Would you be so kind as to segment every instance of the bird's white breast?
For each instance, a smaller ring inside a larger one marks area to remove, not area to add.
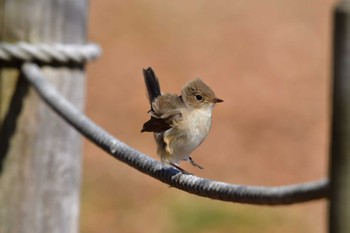
[[[204,109],[197,109],[189,111],[183,113],[183,120],[177,130],[180,131],[183,137],[179,140],[174,141],[173,148],[173,155],[175,160],[180,160],[187,159],[191,152],[195,149],[201,144],[208,134],[211,124],[212,108],[206,108]]]
[[[187,124],[188,131],[189,137],[192,137],[192,141],[196,144],[195,142],[199,143],[198,144],[197,146],[202,142],[207,135],[209,131],[211,125],[211,121],[212,109],[210,108],[207,108],[203,109],[198,109],[194,110],[188,114],[188,115],[184,120],[184,124]]]

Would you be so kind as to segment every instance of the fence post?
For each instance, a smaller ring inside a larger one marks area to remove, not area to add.
[[[18,75],[18,70],[2,67],[0,63],[0,159],[3,158],[2,171],[0,178],[0,232],[5,233],[63,233],[78,233],[79,197],[81,170],[81,139],[77,132],[68,126],[46,106],[39,99],[23,79],[15,79]],[[11,42],[25,41],[33,43],[84,43],[86,38],[87,8],[87,0],[72,0],[68,1],[56,0],[12,0],[10,1],[0,1],[0,17],[2,21],[0,25],[0,36],[2,41]],[[45,75],[67,99],[80,109],[83,108],[85,91],[84,70],[77,68],[48,68],[42,68]]]
[[[333,74],[334,78],[333,89],[333,108],[332,131],[330,167],[331,184],[330,191],[329,222],[329,232],[336,233],[346,233],[350,232],[350,1],[341,1],[336,7],[334,13],[333,64]]]

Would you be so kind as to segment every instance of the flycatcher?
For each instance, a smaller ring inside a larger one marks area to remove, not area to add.
[[[188,82],[182,89],[180,95],[172,94],[161,94],[159,82],[153,70],[150,66],[149,68],[143,70],[144,80],[147,88],[148,96],[151,108],[148,112],[152,118],[143,124],[142,132],[153,132],[157,146],[157,153],[160,157],[163,165],[170,165],[175,167],[185,173],[188,173],[177,165],[183,160],[188,161],[194,166],[203,169],[201,166],[196,163],[190,156],[191,152],[201,144],[208,134],[211,125],[212,111],[215,104],[224,101],[216,97],[215,93],[202,80],[198,79]]]

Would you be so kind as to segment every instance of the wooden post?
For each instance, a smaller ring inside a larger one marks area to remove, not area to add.
[[[0,71],[0,139],[0,158],[4,157],[4,161],[0,178],[0,233],[7,233],[64,233],[74,233],[78,231],[79,201],[79,194],[81,174],[81,139],[77,132],[66,124],[41,101],[24,80],[17,81],[18,71],[3,67]],[[72,0],[68,1],[56,0],[14,0],[8,1],[0,0],[0,35],[2,41],[11,42],[25,41],[33,43],[43,42],[48,43],[85,43],[87,18],[87,0]],[[82,69],[54,68],[43,68],[44,75],[54,84],[60,92],[76,106],[81,109],[84,105],[85,85],[84,73]],[[16,93],[13,99],[12,94]]]
[[[334,16],[334,60],[333,69],[334,73],[333,96],[333,113],[332,130],[331,153],[331,167],[330,171],[331,181],[330,196],[329,219],[329,232],[334,233],[346,233],[350,232],[350,1],[343,1],[335,7]]]

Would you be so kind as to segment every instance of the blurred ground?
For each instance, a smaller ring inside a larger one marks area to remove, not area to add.
[[[141,69],[152,65],[160,79],[162,91],[177,93],[188,80],[200,77],[214,89],[217,96],[225,100],[224,104],[217,105],[214,111],[212,129],[208,138],[191,156],[206,169],[199,170],[186,164],[180,164],[186,169],[202,177],[238,184],[271,185],[281,185],[313,180],[325,176],[327,172],[331,31],[331,11],[334,0],[286,0],[186,1],[149,1],[93,0],[90,4],[90,40],[99,43],[103,49],[103,57],[88,66],[87,113],[91,118],[118,138],[141,151],[157,158],[152,135],[139,132],[144,121],[148,119],[148,107]],[[86,141],[85,146],[81,219],[81,233],[110,232],[143,233],[164,232],[286,232],[315,232],[319,233],[326,232],[326,201],[275,208],[250,206],[214,201],[191,195],[167,186],[111,158],[93,145]]]

